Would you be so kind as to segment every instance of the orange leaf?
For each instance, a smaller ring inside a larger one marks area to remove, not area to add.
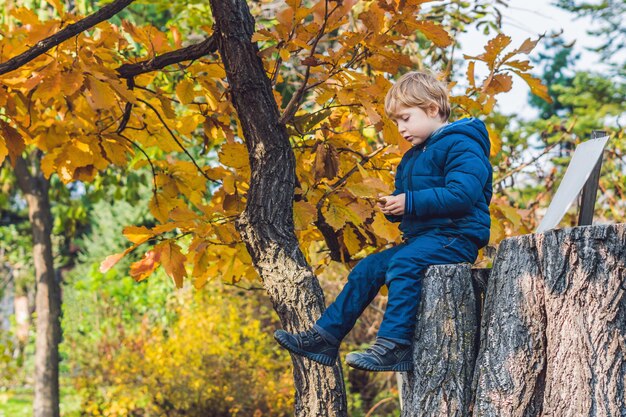
[[[4,121],[0,119],[0,136],[4,141],[4,145],[0,141],[0,164],[7,155],[9,155],[13,166],[14,166],[17,159],[21,154],[25,148],[25,144],[23,138],[17,130]]]
[[[407,22],[407,25],[412,28],[421,32],[431,41],[437,46],[441,48],[444,48],[452,44],[454,40],[448,33],[443,26],[434,23],[429,21],[419,21],[417,22]]]
[[[490,95],[494,95],[499,93],[506,92],[510,91],[512,87],[512,77],[507,74],[496,74],[488,80],[488,84],[483,86],[483,91]]]
[[[110,268],[112,268],[115,264],[121,260],[126,253],[125,251],[124,253],[120,253],[107,256],[103,262],[101,262],[99,270],[103,273],[107,272]]]
[[[524,79],[529,86],[531,90],[531,92],[541,98],[548,103],[552,103],[553,101],[549,94],[546,86],[542,84],[540,79],[534,77],[530,74],[515,70],[511,70]]]
[[[160,264],[160,251],[156,250],[150,250],[145,254],[143,259],[134,263],[130,267],[130,275],[138,282],[139,282],[151,275],[154,271]]]
[[[187,258],[182,254],[181,249],[177,244],[171,241],[167,241],[156,246],[161,248],[161,262],[166,272],[173,280],[177,288],[182,288],[183,280],[187,275],[184,264]]]
[[[498,56],[505,47],[509,45],[511,41],[510,37],[499,33],[496,37],[488,41],[487,45],[485,47],[485,52],[477,57],[465,55],[463,56],[467,59],[475,59],[483,61],[487,64],[491,71],[495,66],[495,62]]]
[[[475,61],[470,61],[468,65],[467,73],[467,77],[468,81],[473,88],[475,88],[476,87],[475,82],[475,77],[474,73]]]

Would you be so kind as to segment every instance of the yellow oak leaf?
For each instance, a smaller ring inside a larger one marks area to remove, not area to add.
[[[351,256],[353,255],[361,250],[364,242],[362,242],[359,236],[356,232],[353,226],[346,225],[343,230],[343,242]]]
[[[73,95],[83,86],[84,80],[84,76],[80,72],[76,71],[68,71],[62,73],[60,85],[61,92],[66,96],[69,97]]]
[[[196,255],[194,262],[194,267],[192,273],[194,280],[193,284],[196,289],[200,289],[212,278],[218,275],[219,271],[217,262],[215,262],[215,257],[210,250],[206,249],[203,245]]]
[[[194,89],[194,85],[191,81],[187,79],[183,79],[176,87],[176,95],[179,101],[183,104],[188,104],[194,101],[195,94]]]
[[[224,165],[229,166],[233,168],[240,169],[248,166],[249,162],[247,149],[245,144],[241,143],[227,143],[223,144],[219,153],[219,161]]]
[[[468,65],[467,74],[467,79],[471,87],[476,88],[474,71],[475,67],[475,61],[470,61]]]
[[[307,229],[312,222],[317,218],[317,211],[314,205],[308,202],[304,201],[298,201],[294,203],[293,211],[294,219],[294,225],[296,230],[303,230]]]
[[[374,220],[371,225],[372,229],[373,229],[375,234],[383,238],[389,242],[395,242],[400,236],[400,232],[396,224],[389,222],[380,211],[376,211],[374,216]]]
[[[91,76],[87,76],[86,81],[87,88],[86,93],[86,97],[90,105],[95,109],[110,109],[116,105],[116,96],[111,88],[105,83]]]
[[[491,145],[490,148],[490,157],[492,158],[494,157],[501,151],[502,147],[502,140],[499,134],[495,131],[489,127],[487,127],[488,132]]]
[[[338,230],[342,228],[346,222],[350,222],[354,224],[361,224],[362,220],[360,216],[352,210],[352,208],[347,206],[345,201],[335,194],[331,194],[328,200],[328,203],[323,206],[322,210],[322,214],[326,222],[336,230]]]
[[[140,244],[145,242],[149,239],[154,236],[153,232],[144,226],[126,226],[122,232],[127,239],[136,244]]]

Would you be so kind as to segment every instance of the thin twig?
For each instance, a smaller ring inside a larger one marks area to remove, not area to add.
[[[545,155],[557,145],[560,143],[556,142],[547,147],[539,154],[533,158],[529,161],[523,164],[508,172],[496,181],[493,183],[494,187],[499,185],[505,180],[530,165],[534,164],[540,158]]]
[[[151,159],[142,147],[126,136],[119,132],[119,136],[121,137],[137,148],[146,158],[151,168],[152,175],[153,179],[153,194],[155,199],[155,203],[158,207],[157,191],[156,176],[156,170],[154,165]]]
[[[172,138],[177,144],[181,149],[190,159],[199,172],[208,180],[214,183],[219,184],[219,182],[209,177],[202,169],[197,163],[193,157],[178,139],[162,117],[158,110],[148,102],[142,99],[137,99],[147,105],[157,116]]]

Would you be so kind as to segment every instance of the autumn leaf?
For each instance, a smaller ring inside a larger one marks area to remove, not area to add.
[[[548,103],[552,103],[553,101],[549,94],[547,87],[541,83],[541,80],[535,77],[530,74],[515,70],[511,70],[522,78],[528,84],[530,88],[532,93],[536,95]]]
[[[486,63],[490,70],[493,70],[496,64],[496,60],[499,54],[509,45],[511,41],[510,37],[500,33],[494,38],[488,41],[487,45],[485,47],[485,52],[479,56],[475,56],[463,55],[467,59],[474,59],[482,61]]]
[[[298,201],[294,203],[293,214],[294,212],[294,225],[296,230],[304,230],[308,228],[310,224],[314,221],[317,216],[317,211],[314,205],[308,202],[304,201]]]
[[[155,246],[155,250],[160,249],[160,257],[161,263],[166,272],[173,280],[177,288],[182,288],[183,280],[187,275],[184,264],[185,264],[186,258],[182,253],[180,248],[177,244],[170,240],[169,240]]]
[[[372,228],[377,236],[379,236],[389,242],[395,242],[399,238],[400,234],[398,227],[394,224],[388,221],[380,211],[376,211],[374,216],[374,220],[371,225]]]
[[[494,95],[499,93],[506,92],[510,91],[512,87],[512,78],[509,74],[496,74],[487,81],[483,86],[483,91],[490,95]]]
[[[144,226],[126,226],[122,232],[126,238],[135,244],[140,244],[145,242],[153,236],[154,236],[154,233]]]
[[[133,263],[130,267],[130,276],[134,278],[138,282],[142,281],[153,273],[156,268],[160,265],[160,251],[154,249],[149,251],[144,254],[144,258],[139,261]]]
[[[454,41],[452,37],[448,33],[443,26],[442,26],[430,21],[419,21],[417,22],[407,22],[407,25],[412,28],[421,32],[431,41],[438,47],[443,48],[450,46]]]
[[[119,254],[115,254],[107,256],[104,261],[102,261],[99,268],[100,272],[105,273],[117,263],[118,263],[121,258],[126,254],[124,253],[117,253]]]
[[[193,102],[195,96],[193,83],[187,79],[183,79],[176,87],[176,95],[179,101],[183,104],[188,104]]]
[[[224,165],[237,169],[241,169],[248,166],[248,154],[247,149],[245,144],[239,143],[226,143],[223,144],[219,153],[219,161]]]
[[[17,159],[25,149],[25,143],[20,133],[14,128],[4,121],[0,119],[0,165],[7,155],[10,156],[12,166],[14,167]]]
[[[353,255],[361,250],[365,243],[365,241],[355,230],[354,226],[346,225],[343,230],[342,238],[343,242],[351,256]]]
[[[337,152],[334,146],[321,142],[317,142],[315,149],[315,155],[314,170],[316,179],[325,177],[326,178],[331,179],[337,176],[339,165],[338,166],[339,160]]]

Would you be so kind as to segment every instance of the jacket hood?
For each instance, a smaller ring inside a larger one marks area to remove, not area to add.
[[[490,154],[490,142],[487,130],[484,122],[479,119],[472,117],[468,118],[465,118],[452,122],[433,132],[424,143],[423,146],[429,145],[448,135],[458,133],[468,136],[479,144],[488,158]]]

